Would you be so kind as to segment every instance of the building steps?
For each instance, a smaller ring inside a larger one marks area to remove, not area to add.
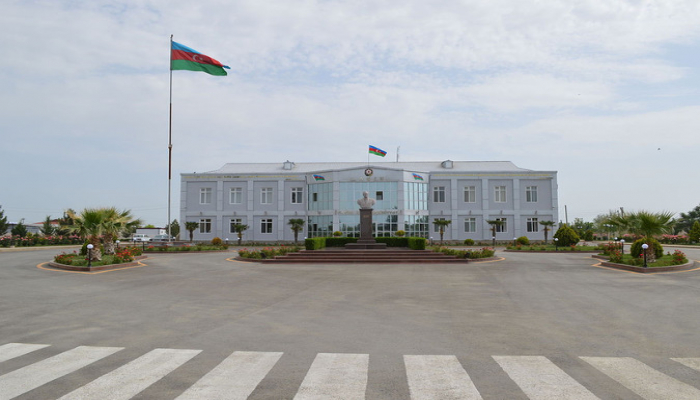
[[[273,259],[259,260],[266,263],[467,263],[468,259],[463,259],[429,250],[391,249],[361,249],[342,249],[304,250],[282,256],[278,256]]]

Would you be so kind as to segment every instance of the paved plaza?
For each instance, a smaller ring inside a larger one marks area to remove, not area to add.
[[[46,270],[41,266],[60,250],[0,252],[0,399],[358,399],[700,399],[700,271],[645,275],[599,268],[589,254],[543,254],[497,253],[504,261],[467,264],[367,264],[311,265],[265,264],[230,261],[234,253],[152,255],[142,267],[91,274]],[[685,250],[690,259],[700,260],[700,250]]]

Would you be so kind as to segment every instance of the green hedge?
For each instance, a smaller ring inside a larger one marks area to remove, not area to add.
[[[325,238],[326,247],[343,247],[348,243],[356,243],[358,239],[359,238],[349,237],[329,237]]]
[[[317,237],[313,238],[309,238],[305,239],[305,249],[308,250],[318,250],[322,249],[326,247],[326,238],[324,237]]]
[[[425,238],[417,237],[410,237],[408,238],[407,239],[407,247],[414,250],[425,250],[426,248],[427,241]]]

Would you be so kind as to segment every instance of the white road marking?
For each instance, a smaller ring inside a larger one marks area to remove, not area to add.
[[[175,400],[245,400],[274,366],[284,353],[278,352],[246,352],[236,351],[211,371],[204,376],[185,392]]]
[[[598,398],[545,357],[541,356],[493,356],[494,359],[509,376],[523,391],[531,400],[593,400]]]
[[[0,400],[8,400],[20,395],[79,369],[117,352],[124,348],[118,347],[98,347],[80,346],[47,359],[27,366],[1,376],[0,377]]]
[[[31,344],[13,343],[9,343],[4,345],[0,346],[0,362],[2,362],[18,357],[43,348],[51,346],[50,345],[40,344]]]
[[[99,378],[60,398],[59,400],[88,400],[93,399],[128,400],[194,357],[202,351],[200,350],[156,349]]]
[[[646,400],[695,400],[700,399],[700,390],[653,369],[645,364],[635,359],[626,357],[579,357],[594,367],[634,392]]]
[[[369,358],[369,354],[340,354],[318,353],[293,400],[325,400],[329,399],[340,400],[364,400],[367,387]]]
[[[471,379],[458,360],[455,355],[404,355],[404,360],[411,399],[416,400],[481,400],[482,398]]]

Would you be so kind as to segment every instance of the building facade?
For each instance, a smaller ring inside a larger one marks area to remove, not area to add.
[[[444,234],[444,240],[492,240],[492,225],[486,221],[501,221],[495,227],[497,240],[502,241],[524,236],[532,240],[545,239],[540,221],[558,221],[557,171],[536,171],[520,168],[509,162],[456,161],[447,160],[440,162],[325,163],[230,163],[215,171],[181,174],[181,199],[180,222],[198,222],[199,228],[193,233],[196,241],[209,241],[215,237],[236,241],[235,224],[249,225],[243,236],[244,241],[272,242],[293,241],[294,235],[288,223],[290,219],[304,219],[306,223],[300,237],[329,236],[338,230],[345,236],[359,236],[359,208],[357,201],[365,190],[376,200],[373,214],[374,236],[392,236],[398,230],[404,230],[407,235],[439,239],[439,234],[432,221],[438,219],[452,220]]]

